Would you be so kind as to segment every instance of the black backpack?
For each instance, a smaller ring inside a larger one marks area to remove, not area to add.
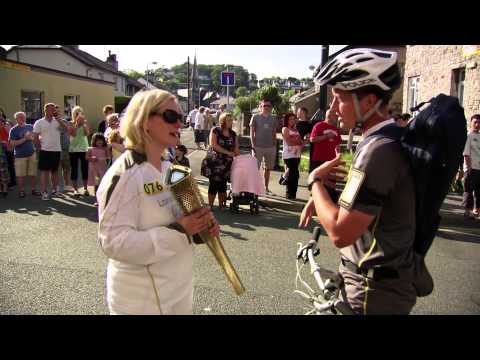
[[[410,161],[415,184],[416,202],[416,231],[414,245],[415,252],[422,257],[426,255],[436,235],[441,218],[439,214],[441,206],[450,189],[451,184],[463,160],[463,152],[467,136],[466,121],[464,111],[456,97],[441,94],[411,109],[413,113],[427,103],[431,104],[418,113],[405,129],[395,125],[382,128],[378,133],[382,135],[399,141]]]

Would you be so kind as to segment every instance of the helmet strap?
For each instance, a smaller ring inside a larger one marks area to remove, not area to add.
[[[364,114],[362,115],[360,110],[360,106],[357,94],[353,93],[352,95],[353,99],[355,112],[357,119],[356,124],[355,122],[355,127],[360,129],[363,128],[365,121],[372,117],[374,113],[376,113],[383,118],[384,117],[382,113],[380,113],[379,109],[383,101],[381,99],[377,101],[373,108],[368,111]]]

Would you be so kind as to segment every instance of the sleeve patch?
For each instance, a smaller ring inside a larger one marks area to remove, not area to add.
[[[347,178],[347,182],[345,187],[340,197],[339,201],[339,205],[350,211],[353,205],[365,178],[365,173],[358,169],[352,168],[349,173]]]

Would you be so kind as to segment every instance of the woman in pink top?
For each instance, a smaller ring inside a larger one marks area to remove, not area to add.
[[[91,143],[91,147],[89,147],[86,156],[87,160],[89,164],[88,171],[88,186],[94,186],[95,192],[95,198],[98,186],[106,171],[107,167],[107,161],[110,157],[110,155],[105,138],[102,133],[95,133],[92,138]],[[98,206],[98,204],[96,203],[93,205]]]

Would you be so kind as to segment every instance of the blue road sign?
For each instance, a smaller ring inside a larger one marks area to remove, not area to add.
[[[221,72],[221,86],[235,86],[235,73],[230,71],[225,71]]]

